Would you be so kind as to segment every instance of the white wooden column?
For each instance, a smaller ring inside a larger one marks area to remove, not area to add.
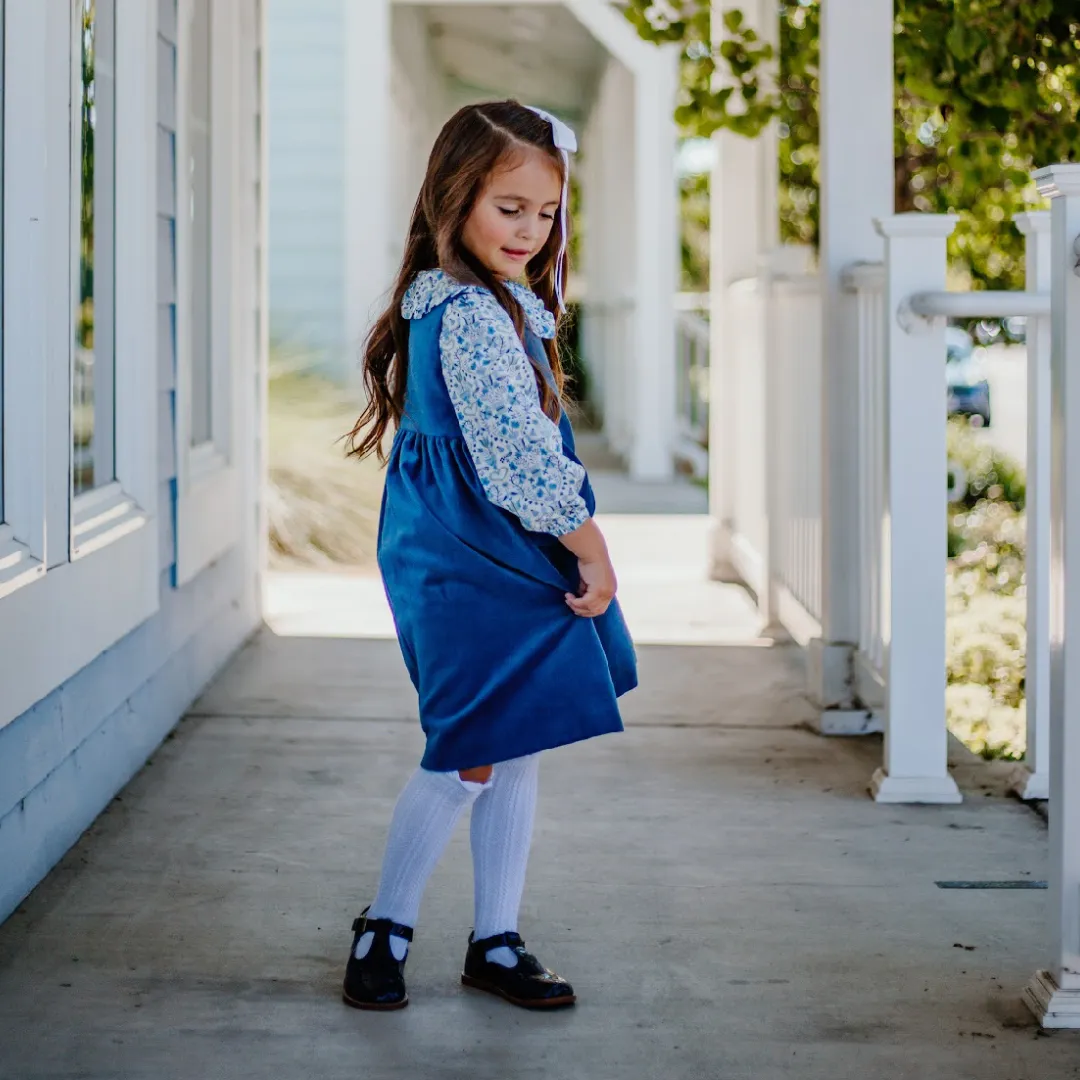
[[[634,262],[635,236],[626,224],[634,218],[634,187],[625,178],[633,175],[635,135],[633,73],[617,59],[611,58],[604,73],[589,130],[594,139],[582,149],[590,183],[585,202],[585,241],[589,251],[587,294],[590,302],[594,359],[601,372],[601,394],[605,436],[611,448],[628,462],[632,443],[633,405],[636,362],[633,317],[636,288]]]
[[[670,47],[657,48],[650,63],[634,72],[634,215],[636,283],[635,362],[629,471],[635,480],[662,481],[673,475],[676,408],[676,373],[674,299],[678,284],[679,233],[675,159],[677,133],[673,117],[678,85],[678,52]]]
[[[366,0],[361,4],[344,0],[345,54],[344,77],[344,123],[342,134],[345,144],[344,218],[345,222],[344,255],[345,373],[358,374],[361,344],[388,293],[393,270],[391,224],[393,217],[389,186],[391,154],[390,141],[392,47],[390,27],[391,0]]]
[[[820,143],[821,163],[820,260],[823,302],[822,455],[822,638],[811,643],[808,658],[811,697],[822,711],[821,731],[842,734],[865,731],[865,714],[853,697],[852,658],[858,636],[859,576],[853,569],[858,559],[858,376],[854,297],[843,290],[842,272],[854,263],[881,261],[883,247],[872,220],[892,215],[894,208],[894,145],[893,0],[826,0],[821,6]]]
[[[760,258],[776,246],[778,235],[778,152],[776,127],[773,123],[755,141],[722,129],[713,135],[715,154],[710,186],[710,431],[709,435],[710,573],[716,579],[737,580],[730,547],[736,527],[735,520],[740,451],[737,439],[736,406],[736,366],[729,357],[735,334],[727,304],[729,288],[734,282],[758,277]],[[763,0],[748,0],[740,6],[747,22],[763,40],[776,43],[780,33],[775,7]],[[718,50],[726,34],[721,15],[728,4],[714,0],[712,22],[713,44]],[[717,89],[726,83],[717,75]]]
[[[947,524],[945,510],[946,462],[946,401],[941,389],[945,347],[945,321],[904,318],[904,303],[913,293],[945,290],[946,242],[958,219],[950,216],[910,213],[878,220],[877,227],[886,239],[886,519],[883,524],[886,700],[884,765],[874,775],[870,788],[877,802],[958,803],[962,797],[947,769],[947,735],[945,709],[945,652]]]
[[[1049,614],[1050,576],[1051,324],[1047,317],[1029,319],[1027,338],[1027,406],[1026,571],[1027,608],[1025,697],[1027,733],[1025,762],[1016,768],[1013,788],[1022,799],[1046,799],[1049,795],[1050,618]],[[1050,212],[1021,213],[1013,220],[1026,239],[1026,290],[1050,293],[1052,276]]]
[[[1052,322],[1051,518],[1050,669],[1050,853],[1047,956],[1045,969],[1038,972],[1025,992],[1025,999],[1044,1027],[1080,1028],[1080,277],[1076,276],[1080,241],[1080,164],[1065,164],[1039,170],[1034,176],[1041,195],[1051,198]]]

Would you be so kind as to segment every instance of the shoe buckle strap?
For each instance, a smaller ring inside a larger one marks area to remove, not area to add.
[[[352,927],[354,934],[361,934],[369,932],[399,937],[411,943],[413,939],[413,929],[403,924],[399,924],[387,919],[371,919],[363,914],[353,921]]]
[[[523,938],[516,932],[508,931],[474,942],[474,948],[487,952],[499,947],[506,947],[512,950],[524,946]]]

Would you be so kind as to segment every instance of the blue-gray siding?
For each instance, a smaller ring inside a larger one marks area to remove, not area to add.
[[[253,610],[243,600],[255,571],[243,547],[236,547],[182,588],[174,587],[176,492],[175,488],[176,282],[175,238],[176,0],[158,0],[157,258],[158,272],[158,370],[160,611],[0,732],[0,922],[6,917],[70,847],[121,788],[138,771],[193,700],[253,628]]]

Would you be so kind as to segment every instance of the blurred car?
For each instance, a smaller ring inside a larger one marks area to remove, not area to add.
[[[959,327],[947,327],[946,332],[946,367],[947,411],[949,416],[961,416],[980,426],[989,426],[991,421],[990,388],[983,360],[984,350],[976,347],[971,335]]]

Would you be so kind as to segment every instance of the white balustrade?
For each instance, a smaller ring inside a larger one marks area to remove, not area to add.
[[[808,252],[804,249],[781,249],[773,255],[767,281],[766,347],[769,376],[767,435],[770,470],[768,503],[770,520],[769,561],[773,584],[773,610],[768,613],[804,642],[820,634],[821,595],[821,486],[822,302],[819,276],[808,269]]]
[[[676,413],[677,417],[676,440],[676,457],[686,462],[694,476],[704,478],[708,473],[710,325],[701,310],[707,310],[707,301],[695,300],[693,294],[681,294],[676,301]]]
[[[885,264],[867,264],[852,266],[845,274],[844,287],[856,295],[857,346],[858,510],[858,637],[854,663],[855,695],[870,713],[884,706],[886,629],[884,623],[883,586],[883,545],[886,504],[884,438],[886,420],[885,347]]]
[[[821,295],[818,275],[810,270],[810,250],[791,246],[775,249],[762,262],[760,277],[738,280],[728,287],[724,304],[724,331],[714,363],[722,363],[725,406],[725,447],[735,447],[734,461],[724,463],[730,502],[728,552],[734,572],[754,593],[765,623],[805,643],[820,632],[821,586]]]
[[[634,338],[635,304],[631,298],[586,302],[583,307],[582,342],[592,384],[592,398],[600,412],[605,437],[611,449],[626,461],[631,451],[633,431],[632,413],[633,405]]]
[[[760,279],[751,278],[734,282],[728,288],[725,306],[724,368],[725,390],[729,403],[725,413],[734,428],[733,446],[737,448],[736,459],[731,470],[733,517],[731,524],[730,551],[732,565],[739,577],[757,596],[759,605],[767,606],[768,586],[767,554],[768,532],[766,497],[766,390],[764,285]]]
[[[1048,272],[1048,215],[1026,214],[1017,223],[1028,238],[1028,290],[1021,292],[945,292],[945,243],[953,219],[923,215],[899,215],[879,223],[888,248],[886,265],[855,265],[845,274],[845,287],[856,295],[858,358],[859,631],[854,674],[856,697],[866,707],[884,715],[886,738],[885,764],[871,784],[878,801],[958,801],[959,794],[947,772],[944,712],[944,588],[939,568],[945,556],[944,521],[926,499],[945,482],[944,419],[940,388],[945,317],[999,317],[1022,314],[1033,317],[1029,334],[1028,465],[1028,762],[1016,777],[1016,788],[1026,798],[1044,797],[1047,777],[1049,506]]]

